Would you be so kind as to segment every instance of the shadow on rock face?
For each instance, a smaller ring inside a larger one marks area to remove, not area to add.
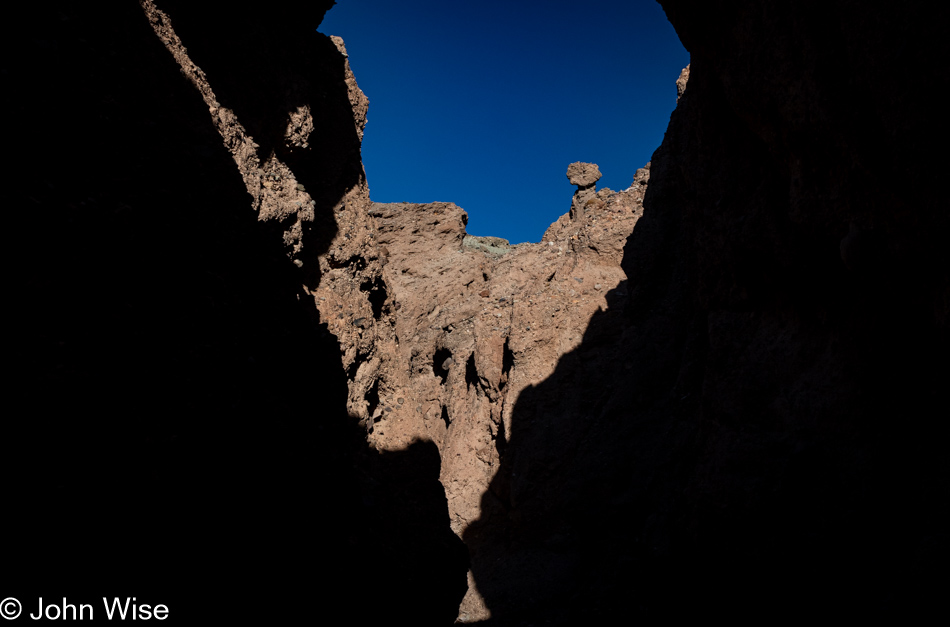
[[[468,552],[464,544],[450,529],[446,495],[439,478],[441,463],[438,447],[432,441],[418,441],[401,451],[378,452],[368,451],[362,468],[363,484],[362,519],[366,536],[361,540],[375,551],[370,557],[370,569],[373,579],[366,582],[367,601],[378,607],[377,620],[388,620],[396,616],[410,618],[415,625],[452,625],[457,615],[459,604],[467,589]]]
[[[312,30],[333,2],[275,2],[264,11],[257,7],[245,9],[230,7],[225,11],[212,4],[163,0],[157,5],[170,13],[175,31],[187,45],[189,56],[205,73],[221,105],[233,111],[258,145],[256,150],[262,164],[273,156],[289,167],[298,183],[304,186],[313,199],[315,218],[303,230],[303,260],[306,273],[319,272],[317,257],[324,254],[337,231],[333,210],[347,192],[362,182],[363,172],[360,153],[361,140],[354,125],[353,106],[348,98],[343,56],[329,38]],[[287,140],[291,115],[306,110],[314,121],[314,129],[307,134],[307,146]],[[319,276],[308,276],[304,279],[312,291],[319,282]],[[308,22],[304,17],[312,14],[316,19]]]
[[[594,316],[579,348],[561,359],[552,377],[520,395],[512,415],[512,434],[497,474],[482,501],[484,515],[466,532],[476,584],[492,614],[491,625],[563,625],[715,617],[749,619],[830,614],[863,618],[940,612],[940,579],[926,569],[947,559],[948,498],[945,423],[934,419],[933,407],[946,407],[948,301],[947,219],[932,152],[946,136],[946,121],[927,100],[854,96],[910,93],[913,81],[948,83],[945,68],[932,75],[924,59],[944,56],[947,40],[933,31],[935,14],[919,2],[878,12],[852,11],[845,2],[821,6],[733,1],[714,8],[693,1],[662,1],[692,55],[690,80],[652,164],[644,212],[624,250],[630,300],[620,321]],[[872,163],[886,163],[896,185],[880,191]],[[899,57],[868,48],[871,41],[901,42]],[[892,151],[882,156],[875,138],[883,132]]]
[[[337,343],[301,290],[299,271],[288,258],[279,231],[258,222],[244,185],[199,96],[154,34],[136,2],[102,7],[53,2],[24,22],[0,68],[12,87],[3,103],[6,119],[17,121],[11,143],[21,154],[11,177],[20,182],[8,205],[16,242],[5,249],[16,333],[6,354],[17,371],[5,384],[8,406],[3,467],[7,532],[18,541],[4,554],[4,593],[24,599],[58,596],[100,607],[101,596],[136,597],[140,603],[165,604],[178,624],[307,620],[347,612],[350,624],[374,624],[382,617],[450,614],[451,609],[425,596],[441,582],[453,589],[466,570],[450,540],[444,496],[438,499],[438,456],[423,446],[374,460],[346,406],[346,382]],[[348,105],[346,126],[326,111],[323,148],[297,167],[307,188],[321,191],[309,253],[320,254],[337,230],[330,198],[342,196],[358,177],[359,146]],[[289,36],[276,38],[260,25],[245,57],[266,61],[282,86],[299,72],[317,77],[297,96],[324,102],[336,113],[346,99],[339,53],[329,42],[305,44]],[[259,138],[270,137],[296,102],[244,101],[237,81],[248,69],[230,64],[223,53],[208,60],[208,75]],[[411,574],[388,586],[387,604],[376,601],[372,587],[397,573]],[[225,44],[226,35],[193,33],[186,45]],[[189,23],[190,3],[171,15],[176,25]],[[308,52],[296,66],[286,58],[285,38],[289,49]],[[382,489],[391,475],[400,477],[400,491]],[[413,584],[433,585],[413,598]]]

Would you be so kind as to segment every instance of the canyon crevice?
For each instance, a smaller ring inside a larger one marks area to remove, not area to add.
[[[4,473],[11,490],[8,536],[22,539],[5,555],[4,595],[135,595],[168,604],[182,623],[301,621],[344,613],[351,624],[571,625],[709,617],[754,620],[823,615],[855,618],[941,615],[950,524],[950,471],[944,454],[950,290],[949,221],[943,190],[947,120],[934,93],[949,80],[943,64],[947,10],[913,0],[906,3],[659,0],[691,56],[690,66],[669,82],[676,103],[664,141],[625,191],[596,190],[597,165],[576,163],[567,172],[579,189],[538,243],[512,245],[500,238],[468,235],[466,211],[452,203],[373,203],[359,155],[369,103],[351,72],[342,40],[313,32],[334,2],[275,1],[264,11],[168,0],[109,5],[42,2],[6,44],[2,74],[12,84],[2,102],[15,149],[7,268],[15,302]]]

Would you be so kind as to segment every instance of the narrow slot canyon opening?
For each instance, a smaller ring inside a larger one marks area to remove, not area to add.
[[[690,58],[658,3],[651,0],[625,3],[591,0],[581,9],[565,4],[512,3],[500,16],[494,4],[434,6],[430,0],[412,0],[396,4],[382,0],[367,0],[357,3],[341,2],[329,12],[319,31],[345,39],[351,66],[370,102],[371,118],[363,143],[363,161],[375,202],[453,201],[469,213],[469,234],[498,236],[512,243],[538,242],[548,226],[567,210],[573,189],[564,178],[564,166],[577,160],[599,163],[604,174],[601,184],[617,191],[631,186],[635,170],[648,162],[661,141],[677,98],[673,83]],[[434,33],[453,33],[452,37],[439,39],[439,55],[430,54]]]

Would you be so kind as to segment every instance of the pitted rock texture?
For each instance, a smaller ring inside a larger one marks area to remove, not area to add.
[[[595,191],[594,185],[602,176],[597,165],[590,163],[576,162],[568,165],[567,176],[571,184],[577,186],[572,202],[571,217],[576,218],[583,216],[587,203],[593,198]]]
[[[288,256],[308,274],[306,283],[317,284],[317,258],[325,246],[324,234],[334,230],[322,217],[348,204],[354,206],[367,202],[368,194],[359,151],[366,120],[368,102],[351,72],[342,38],[312,37],[287,46],[301,61],[297,75],[273,73],[263,57],[245,49],[229,57],[226,43],[224,52],[208,44],[229,24],[206,12],[180,8],[175,0],[167,0],[161,4],[179,12],[178,31],[194,35],[190,54],[166,13],[151,0],[140,0],[152,28],[201,95],[218,130],[232,156],[251,197],[251,206],[262,222],[272,222],[282,229]],[[233,63],[249,74],[263,73],[266,96],[248,97],[246,86],[233,82],[233,77],[215,75],[225,104],[221,103],[200,63],[214,73],[221,66]],[[325,97],[328,84],[346,94],[346,100]],[[341,121],[351,117],[352,127],[328,125],[327,120]],[[336,67],[318,63],[318,58],[338,58]],[[275,63],[286,51],[269,50]],[[304,251],[307,241],[314,250]],[[337,155],[332,162],[326,154]],[[234,90],[241,92],[235,99]]]
[[[689,78],[690,70],[689,64],[687,67],[683,69],[679,77],[676,82],[677,96],[677,103],[685,92]]]
[[[660,0],[693,59],[663,143],[629,189],[615,194],[584,179],[584,211],[557,219],[540,243],[514,246],[465,233],[465,211],[450,203],[374,205],[368,197],[358,150],[367,108],[338,42],[313,32],[330,3],[275,0],[264,10],[171,0],[139,3],[42,2],[5,42],[5,109],[15,153],[9,232],[23,235],[8,252],[14,318],[3,475],[13,490],[5,569],[31,590],[127,587],[164,595],[192,622],[299,623],[313,618],[315,602],[357,624],[482,622],[487,625],[604,625],[718,618],[743,622],[833,615],[898,621],[943,615],[950,493],[945,420],[950,289],[945,179],[948,124],[938,86],[948,84],[945,3]],[[163,558],[133,561],[130,546]]]
[[[523,390],[547,378],[562,355],[576,350],[593,315],[619,320],[626,296],[621,260],[623,246],[642,211],[643,186],[619,193],[603,189],[579,222],[564,215],[547,230],[541,243],[510,245],[501,239],[466,235],[467,213],[452,203],[413,204],[407,203],[373,204],[369,212],[377,224],[376,241],[386,258],[378,300],[385,324],[333,297],[341,283],[359,289],[348,268],[328,269],[316,303],[340,342],[350,379],[349,412],[364,421],[370,443],[379,450],[399,450],[418,440],[435,442],[443,458],[440,478],[447,498],[452,529],[462,537],[472,522],[486,515],[482,504],[511,436],[511,409]],[[466,621],[488,617],[488,611],[473,585],[460,611]]]
[[[467,235],[463,240],[463,245],[470,248],[498,255],[503,255],[510,251],[512,247],[508,240],[502,238],[490,236],[475,236]]]
[[[588,188],[596,183],[602,176],[598,166],[596,164],[580,162],[576,162],[568,165],[567,176],[572,185],[577,185],[580,189]]]
[[[12,122],[11,140],[24,157],[14,176],[19,186],[10,199],[12,233],[36,233],[7,248],[17,335],[6,353],[19,366],[4,390],[13,406],[29,409],[9,418],[1,463],[17,508],[6,530],[19,541],[5,552],[3,584],[15,573],[17,590],[38,596],[51,589],[88,592],[127,589],[159,599],[185,624],[237,623],[294,624],[313,619],[313,607],[344,614],[350,625],[377,625],[389,621],[428,625],[452,624],[466,587],[467,551],[450,527],[437,446],[418,441],[396,452],[372,451],[346,403],[349,390],[338,344],[313,302],[328,273],[343,270],[351,280],[331,280],[323,291],[365,317],[356,328],[372,333],[381,271],[359,153],[366,101],[348,69],[341,43],[314,31],[332,1],[274,0],[265,9],[175,0],[85,4],[54,1],[27,6],[22,25],[5,42],[3,117]]]
[[[911,96],[920,85],[950,84],[947,67],[931,63],[947,54],[947,5],[901,3],[660,0],[691,56],[689,78],[651,165],[643,212],[622,254],[629,299],[620,325],[594,315],[577,350],[562,356],[551,377],[521,393],[512,410],[511,438],[482,506],[483,516],[463,535],[473,553],[473,580],[496,624],[625,624],[636,616],[647,622],[696,621],[712,615],[748,624],[766,617],[803,617],[826,613],[900,622],[938,612],[946,577],[929,574],[950,557],[950,470],[944,450],[946,398],[950,279],[950,218],[942,185],[949,121],[937,99]]]

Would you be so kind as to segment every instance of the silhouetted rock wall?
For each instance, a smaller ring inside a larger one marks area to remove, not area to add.
[[[932,63],[946,54],[946,9],[920,4],[661,1],[691,55],[690,74],[661,148],[653,156],[644,212],[627,243],[623,262],[630,294],[624,323],[616,327],[594,316],[578,349],[562,358],[550,379],[522,393],[512,414],[512,436],[492,487],[513,495],[500,515],[473,523],[465,538],[486,559],[473,561],[474,580],[494,618],[491,624],[575,624],[635,617],[658,619],[709,616],[755,619],[818,615],[899,617],[940,608],[941,564],[947,559],[948,479],[944,434],[948,305],[948,213],[942,191],[947,118],[919,86],[947,85],[947,70]]]
[[[272,2],[264,9],[170,1],[102,3],[43,2],[32,6],[3,44],[3,117],[11,127],[8,214],[7,274],[13,313],[4,440],[5,544],[2,588],[32,611],[39,596],[95,604],[101,620],[101,596],[136,596],[139,603],[167,604],[172,623],[295,622],[344,613],[351,624],[376,624],[385,617],[429,624],[451,624],[465,588],[466,555],[449,526],[436,449],[423,442],[386,456],[368,450],[357,418],[347,414],[347,384],[338,344],[308,296],[321,282],[318,259],[341,228],[334,209],[366,192],[359,152],[365,109],[338,43],[314,31],[332,2]]]
[[[18,542],[3,554],[3,594],[22,598],[127,595],[168,606],[182,624],[243,618],[297,622],[346,612],[348,624],[451,624],[455,618],[492,625],[569,625],[695,617],[892,616],[940,608],[950,524],[944,425],[950,288],[945,179],[947,122],[941,106],[948,9],[923,3],[660,0],[692,56],[664,142],[627,191],[586,190],[583,213],[560,218],[537,244],[516,246],[465,234],[465,213],[453,204],[371,203],[359,155],[367,103],[347,65],[343,43],[313,32],[332,2],[270,2],[266,10],[158,0],[104,4],[42,3],[3,44],[3,110],[9,127],[7,283],[12,286],[4,471],[7,534]]]

